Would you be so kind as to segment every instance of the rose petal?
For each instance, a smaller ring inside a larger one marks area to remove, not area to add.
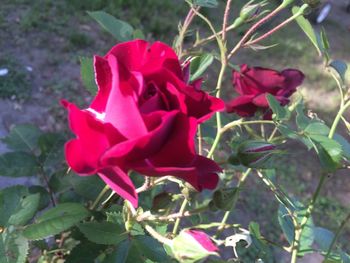
[[[186,233],[190,235],[205,249],[210,252],[214,252],[219,250],[218,249],[211,240],[207,234],[201,231],[195,230],[189,229],[191,230],[186,230]]]
[[[115,145],[106,151],[101,158],[101,165],[109,165],[118,163],[122,161],[127,162],[136,161],[140,159],[144,159],[158,151],[166,141],[172,129],[173,124],[177,114],[179,113],[178,111],[166,112],[155,112],[150,115],[144,117],[147,123],[152,125],[153,130],[144,135],[137,138],[131,139]]]
[[[249,95],[245,96],[240,96],[232,100],[226,104],[226,111],[229,113],[233,112],[243,117],[249,117],[254,115],[257,110],[257,106],[252,103],[253,99],[256,96],[252,95]]]
[[[107,56],[111,54],[117,57],[118,61],[126,67],[130,71],[140,71],[144,73],[149,70],[153,70],[157,69],[166,68],[173,72],[180,78],[182,78],[182,72],[177,56],[172,48],[161,42],[156,41],[153,45],[149,46],[148,42],[141,40],[135,40],[115,45],[109,52]]]
[[[123,198],[127,200],[136,208],[138,205],[138,196],[135,189],[134,185],[130,178],[126,173],[125,171],[118,167],[108,167],[98,170],[98,174],[105,183],[115,192]]]
[[[70,140],[65,146],[65,151],[67,162],[72,169],[78,173],[83,174],[93,174],[98,166],[99,159],[102,153],[114,143],[123,141],[125,138],[115,129],[109,124],[102,123],[89,112],[78,108],[74,104],[64,101],[63,104],[67,108],[68,112],[69,123],[72,131],[77,135],[77,139]]]
[[[138,137],[147,134],[147,129],[134,98],[134,91],[132,87],[126,82],[120,82],[119,80],[118,63],[116,59],[113,55],[108,55],[108,61],[112,74],[112,86],[107,102],[105,112],[105,117],[104,121],[110,123],[119,130],[121,134],[122,134],[129,139],[137,138]],[[125,110],[127,109],[127,115]]]

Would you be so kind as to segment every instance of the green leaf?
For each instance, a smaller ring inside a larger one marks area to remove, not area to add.
[[[103,11],[96,11],[88,12],[90,11],[86,12],[93,18],[106,30],[110,33],[118,40],[124,42],[122,41],[127,41],[132,39],[133,34],[134,30],[132,26],[125,22],[121,20],[117,19],[111,15]]]
[[[65,263],[75,263],[79,262],[86,263],[96,263],[95,259],[97,258],[101,251],[105,246],[100,245],[86,241],[82,241],[82,242],[73,248],[69,254],[65,261]]]
[[[13,128],[11,130],[8,136],[1,140],[9,147],[9,148],[18,151],[32,152],[36,149],[39,136],[43,133],[35,126],[30,124],[20,124],[22,125],[17,125]]]
[[[345,159],[350,160],[350,144],[345,138],[338,134],[335,134],[334,136],[334,140],[338,142],[341,146],[342,147],[342,151],[344,158],[347,158]]]
[[[319,54],[320,55],[322,54],[318,44],[317,37],[313,28],[310,22],[302,16],[298,16],[296,19],[296,21],[297,23],[307,36],[315,47],[317,51]],[[292,9],[292,13],[295,14],[301,9],[295,5]]]
[[[98,89],[95,80],[94,67],[92,58],[84,57],[80,57],[80,63],[81,69],[80,67],[81,78],[83,83],[85,87],[90,93],[91,95],[95,96],[97,92]]]
[[[17,177],[32,176],[37,174],[39,168],[36,157],[32,154],[25,152],[9,152],[4,154],[0,155],[0,176],[13,177]]]
[[[136,39],[146,39],[145,35],[144,34],[140,29],[137,29],[133,31],[133,38]]]
[[[168,257],[161,243],[160,243],[152,237],[143,235],[143,236],[140,235],[135,237],[133,241],[133,245],[136,246],[137,249],[146,258],[156,262],[168,262]]]
[[[219,5],[218,4],[217,0],[194,0],[193,3],[195,5],[205,7],[211,8],[215,8]]]
[[[333,233],[327,229],[320,227],[315,227],[314,230],[315,237],[315,241],[316,243],[323,252],[327,252],[332,241],[334,237],[334,233]]]
[[[342,153],[342,148],[340,144],[336,141],[327,137],[327,136],[315,134],[308,135],[314,143],[315,141],[315,149],[318,156],[324,169],[328,171],[332,171],[336,170],[341,160],[343,154]]]
[[[296,123],[298,127],[300,130],[304,130],[312,121],[311,119],[306,116],[305,117],[304,110],[304,105],[302,100],[297,104],[296,109],[296,114],[297,112],[296,119]]]
[[[126,263],[128,258],[129,252],[131,245],[131,241],[127,239],[127,240],[122,241],[114,251],[110,254],[109,253],[103,262],[104,263]]]
[[[32,240],[42,239],[62,232],[68,229],[79,222],[85,218],[90,214],[88,210],[82,205],[77,203],[63,203],[47,211],[37,218],[35,223],[26,227],[23,232],[24,236]]]
[[[312,122],[305,128],[304,132],[308,134],[309,136],[318,135],[328,136],[330,130],[328,126],[325,124],[321,122]]]
[[[345,80],[345,75],[348,67],[346,63],[344,61],[338,60],[334,60],[328,65],[331,67],[338,73],[344,83]]]
[[[275,115],[277,120],[288,120],[290,117],[290,113],[288,109],[284,107],[283,108],[273,95],[267,93],[266,98],[268,101],[270,107]]]
[[[117,244],[126,239],[128,235],[122,227],[116,224],[109,222],[87,222],[78,224],[79,229],[84,235],[90,241],[98,244],[113,245]]]
[[[5,227],[12,224],[19,225],[25,224],[29,220],[33,217],[37,209],[39,201],[40,196],[38,194],[30,195],[27,188],[19,185],[3,189],[0,192],[0,226]]]
[[[294,225],[291,216],[288,212],[286,208],[283,204],[280,204],[278,212],[278,220],[281,227],[286,238],[290,245],[294,244],[293,243],[295,231]],[[310,216],[304,228],[300,238],[299,255],[302,255],[308,252],[305,252],[310,249],[314,241],[315,236],[314,233],[314,225],[313,221]],[[300,224],[302,219],[306,212],[306,209],[298,202],[296,202],[298,208],[293,212],[297,217],[298,224]]]
[[[57,133],[46,133],[39,137],[38,142],[41,152],[39,159],[42,165],[44,171],[47,175],[51,175],[58,170],[62,169],[64,162],[64,147],[62,147],[66,140],[61,134]]]
[[[6,229],[0,236],[0,262],[3,263],[25,263],[26,261],[28,251],[29,247],[28,240],[25,238],[17,231],[14,228],[10,227],[10,229]]]
[[[213,195],[213,203],[215,206],[215,207],[224,211],[231,211],[233,205],[233,201],[236,197],[238,193],[239,189],[236,187],[232,188],[225,188],[216,190]]]
[[[198,56],[191,60],[190,69],[191,74],[190,81],[193,81],[200,77],[212,63],[214,59],[214,57],[213,55],[209,53],[206,53],[199,56]]]
[[[74,191],[83,197],[89,200],[94,200],[102,190],[104,188],[105,184],[98,176],[80,176],[76,174],[72,173],[68,174],[68,179],[71,185],[74,189]]]
[[[45,208],[49,205],[50,201],[50,195],[47,190],[43,187],[38,185],[32,185],[34,186],[30,186],[29,189],[28,188],[30,194],[39,194],[40,196],[40,198],[38,206],[38,210],[41,210]]]
[[[16,210],[19,212],[13,213],[9,219],[8,223],[12,225],[23,225],[27,223],[30,219],[32,219],[36,212],[38,208],[40,199],[40,194],[36,193],[37,194],[31,194],[21,199],[19,205]]]

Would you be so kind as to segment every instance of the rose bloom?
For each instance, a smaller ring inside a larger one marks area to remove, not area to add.
[[[65,145],[65,153],[68,164],[78,175],[90,175],[97,174],[118,194],[129,201],[136,207],[138,203],[137,194],[133,183],[128,175],[128,171],[133,170],[148,176],[160,176],[171,175],[185,180],[198,190],[215,188],[218,181],[217,173],[222,171],[215,162],[196,153],[194,141],[198,124],[210,118],[212,114],[224,108],[224,102],[198,89],[200,85],[200,80],[193,83],[187,83],[187,73],[183,72],[178,59],[173,50],[162,42],[156,42],[152,45],[140,39],[115,45],[104,57],[94,56],[95,79],[99,90],[88,109],[79,109],[76,105],[63,100],[62,104],[68,109],[70,128],[76,136]]]
[[[249,117],[254,116],[259,109],[263,114],[265,119],[271,119],[272,113],[269,107],[269,104],[266,98],[267,93],[273,95],[276,99],[283,106],[289,103],[289,98],[296,90],[299,85],[301,85],[304,79],[304,75],[301,71],[294,69],[286,69],[280,72],[270,69],[259,67],[254,67],[250,68],[244,63],[240,68],[240,72],[233,70],[233,85],[239,96],[235,98],[226,104],[226,109],[229,113],[233,112],[243,117]]]

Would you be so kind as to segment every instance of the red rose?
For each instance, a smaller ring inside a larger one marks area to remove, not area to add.
[[[87,175],[98,174],[117,194],[130,201],[136,208],[138,201],[134,185],[127,174],[130,169],[149,176],[173,175],[185,180],[198,190],[205,188],[212,189],[216,187],[218,180],[217,172],[222,171],[214,161],[196,154],[194,141],[198,123],[202,122],[210,117],[214,112],[221,110],[224,106],[222,101],[194,88],[192,84],[186,83],[177,56],[171,48],[161,42],[157,42],[152,45],[142,40],[136,40],[116,45],[104,57],[94,56],[95,77],[98,88],[98,92],[88,109],[81,110],[71,103],[63,101],[63,105],[68,109],[70,126],[76,137],[65,145],[66,158],[69,165],[74,171],[81,175]]]
[[[249,68],[246,64],[242,64],[240,72],[233,70],[233,84],[239,96],[227,103],[226,108],[229,113],[234,112],[243,117],[253,116],[257,110],[261,110],[264,115],[264,119],[271,119],[271,113],[268,102],[266,98],[266,94],[272,94],[281,104],[283,106],[289,103],[289,97],[295,92],[297,87],[303,83],[304,75],[301,71],[294,69],[286,69],[280,72],[270,69],[258,67]]]

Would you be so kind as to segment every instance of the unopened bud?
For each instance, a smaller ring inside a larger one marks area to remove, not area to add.
[[[263,1],[255,4],[255,0],[251,0],[243,6],[240,12],[239,16],[234,22],[234,27],[237,27],[247,22],[249,22],[253,20],[258,17],[261,11],[261,8],[266,5],[267,1]]]
[[[308,4],[311,8],[315,8],[319,6],[321,2],[320,0],[303,0],[304,3]]]
[[[256,168],[264,164],[272,155],[273,154],[277,152],[276,149],[276,145],[265,141],[253,140],[249,140],[251,141],[246,141],[240,144],[237,149],[236,157],[242,165],[249,167]]]

